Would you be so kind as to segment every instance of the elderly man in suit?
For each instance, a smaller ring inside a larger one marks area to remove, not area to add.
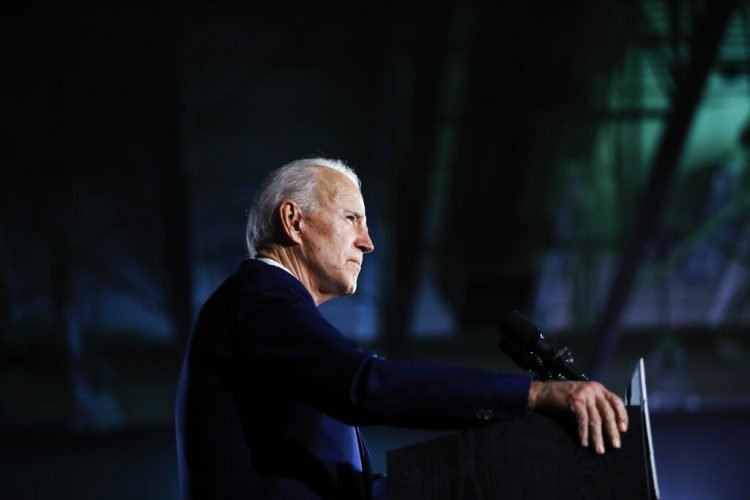
[[[176,415],[180,483],[183,499],[263,499],[296,500],[388,498],[383,481],[373,480],[368,452],[357,425],[374,424],[427,428],[463,428],[523,414],[530,410],[560,410],[576,414],[581,442],[603,454],[606,435],[611,445],[619,448],[620,433],[627,429],[627,416],[621,400],[596,382],[533,382],[526,375],[507,375],[448,365],[385,360],[348,340],[318,313],[317,306],[332,298],[354,293],[364,256],[375,248],[368,232],[359,178],[341,161],[318,158],[295,161],[271,173],[257,195],[248,217],[247,238],[251,257],[217,289],[202,308],[188,346],[178,392]]]

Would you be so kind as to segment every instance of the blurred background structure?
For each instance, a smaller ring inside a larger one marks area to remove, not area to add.
[[[366,257],[357,295],[323,305],[324,314],[347,335],[391,358],[439,360],[498,370],[518,370],[496,349],[498,316],[516,308],[540,325],[551,340],[571,347],[578,361],[618,393],[623,391],[638,357],[646,358],[662,498],[741,498],[750,486],[745,470],[750,404],[750,13],[749,1],[641,0],[550,2],[415,1],[324,4],[284,1],[263,4],[158,3],[14,8],[0,19],[0,498],[177,498],[172,409],[183,347],[198,307],[244,257],[244,212],[266,172],[301,156],[320,155],[346,159],[361,175],[375,251]],[[430,434],[375,428],[368,431],[377,469],[384,470],[384,450],[428,438]]]

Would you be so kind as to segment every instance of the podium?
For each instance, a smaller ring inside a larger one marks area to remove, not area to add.
[[[636,369],[625,398],[629,419],[629,430],[622,435],[621,449],[608,449],[603,456],[579,445],[575,421],[571,415],[548,415],[535,413],[387,452],[389,500],[505,500],[512,499],[547,500],[590,499],[633,500],[640,499],[657,500],[659,496],[653,457],[642,359]]]

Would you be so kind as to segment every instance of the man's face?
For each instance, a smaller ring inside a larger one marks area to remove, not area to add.
[[[302,233],[304,261],[311,279],[311,284],[323,300],[337,296],[353,294],[356,290],[357,280],[363,260],[363,255],[373,250],[374,246],[369,236],[366,222],[364,202],[357,186],[345,175],[330,168],[321,168],[318,187],[318,196],[319,208],[317,212],[304,214],[302,223],[304,229]]]

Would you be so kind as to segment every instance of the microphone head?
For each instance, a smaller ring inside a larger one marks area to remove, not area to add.
[[[525,369],[533,371],[545,378],[552,378],[560,380],[589,380],[587,376],[574,366],[572,352],[566,347],[558,347],[551,344],[547,341],[539,328],[517,311],[513,310],[509,312],[500,320],[499,329],[502,335],[500,342],[501,349],[518,364]]]
[[[532,372],[538,377],[543,377],[545,370],[542,360],[537,354],[519,347],[516,343],[509,341],[507,337],[503,336],[498,343],[498,347],[517,365],[525,370]]]
[[[544,337],[539,328],[516,310],[509,311],[500,321],[499,326],[500,332],[525,349],[533,350],[534,346]]]

